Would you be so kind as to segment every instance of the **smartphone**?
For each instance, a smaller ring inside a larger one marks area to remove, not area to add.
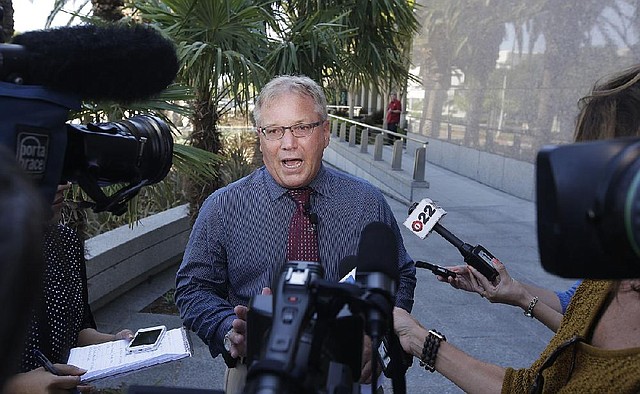
[[[134,353],[150,351],[157,349],[166,331],[166,326],[156,326],[154,327],[144,328],[140,329],[135,333],[134,337],[128,345],[126,349],[128,353]]]
[[[423,268],[431,270],[435,274],[446,278],[451,277],[456,277],[456,273],[441,266],[422,261],[415,261],[415,266],[419,268]]]

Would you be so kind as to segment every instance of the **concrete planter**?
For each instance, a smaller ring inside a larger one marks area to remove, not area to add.
[[[133,228],[126,225],[92,238],[86,241],[87,272],[89,291],[89,299],[92,309],[96,310],[123,294],[152,276],[181,261],[191,228],[188,215],[188,208],[186,204],[140,220]]]

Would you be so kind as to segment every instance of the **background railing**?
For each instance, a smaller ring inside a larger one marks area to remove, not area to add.
[[[330,146],[331,151],[325,151],[324,160],[338,168],[367,180],[388,194],[403,201],[408,202],[413,200],[415,189],[421,189],[428,188],[428,183],[425,179],[426,153],[427,140],[419,137],[409,136],[350,119],[330,114],[332,139]],[[374,150],[371,155],[370,149]]]
[[[391,170],[402,170],[403,154],[414,152],[413,163],[414,163],[413,176],[413,181],[425,181],[426,149],[428,142],[426,139],[409,136],[364,123],[330,114],[332,131],[332,135],[339,138],[340,142],[348,142],[350,147],[355,147],[359,145],[360,153],[368,153],[370,145],[373,145],[373,158],[376,162],[384,160],[383,155],[385,145],[391,145]]]

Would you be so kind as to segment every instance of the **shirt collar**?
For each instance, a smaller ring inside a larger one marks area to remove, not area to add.
[[[314,189],[315,193],[325,196],[330,194],[330,181],[331,175],[322,163],[316,176],[308,186]],[[260,170],[262,173],[262,178],[270,200],[274,201],[286,194],[288,190],[277,183],[268,171],[264,165]]]

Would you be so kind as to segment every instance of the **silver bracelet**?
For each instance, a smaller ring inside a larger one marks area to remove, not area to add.
[[[527,309],[524,313],[524,315],[528,317],[533,318],[533,310],[536,305],[538,301],[538,297],[536,296],[534,296],[530,302]]]

